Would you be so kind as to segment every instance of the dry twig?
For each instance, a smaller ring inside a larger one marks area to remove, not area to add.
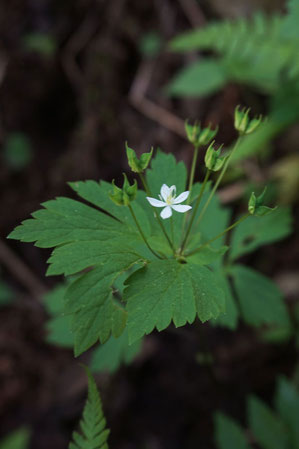
[[[0,242],[0,259],[2,264],[8,268],[21,283],[30,293],[34,298],[40,300],[42,296],[46,293],[47,289],[29,268],[1,239]]]

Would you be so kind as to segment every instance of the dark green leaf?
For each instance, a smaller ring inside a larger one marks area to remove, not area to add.
[[[215,441],[218,449],[251,449],[247,442],[243,429],[233,420],[220,412],[219,412],[214,415],[216,429],[215,430]]]
[[[238,325],[239,316],[239,312],[229,281],[225,275],[225,274],[219,271],[219,284],[222,287],[225,294],[225,312],[219,315],[214,322],[217,325],[225,327],[235,331]],[[218,275],[218,271],[216,274]]]
[[[291,447],[295,449],[299,447],[299,428],[298,424],[299,410],[299,392],[293,384],[284,378],[280,378],[278,384],[278,388],[276,393],[275,402],[277,411],[280,415],[285,424],[289,426],[292,445]]]
[[[272,412],[272,410],[256,397],[250,396],[248,404],[249,425],[258,443],[261,445],[262,449],[288,449],[288,435],[285,427],[278,417]]]
[[[231,268],[230,273],[233,277],[233,281],[240,305],[242,316],[245,322],[251,325],[258,326],[266,323],[287,326],[289,325],[289,316],[280,291],[272,281],[254,270],[242,265],[235,265]]]
[[[261,217],[250,217],[238,225],[233,232],[231,242],[231,248],[229,256],[232,261],[243,255],[251,252],[257,249],[259,246],[272,243],[285,237],[291,233],[292,227],[292,218],[289,208],[280,207],[267,216]]]
[[[123,334],[118,338],[114,338],[112,335],[107,342],[95,349],[92,358],[90,367],[92,371],[97,372],[107,371],[111,373],[115,372],[123,363],[128,364],[134,359],[139,352],[141,348],[141,339],[129,346],[128,337],[128,333],[126,328]]]

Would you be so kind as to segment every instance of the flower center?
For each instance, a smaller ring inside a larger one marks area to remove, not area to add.
[[[167,197],[166,202],[168,205],[172,205],[174,198],[172,195],[172,193]]]

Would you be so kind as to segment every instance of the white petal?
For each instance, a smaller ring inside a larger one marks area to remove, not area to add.
[[[170,188],[170,193],[172,196],[173,198],[176,194],[176,186],[174,185],[173,184]]]
[[[170,193],[170,188],[165,184],[163,184],[161,188],[161,189],[160,193],[164,201],[167,201],[167,199]]]
[[[146,197],[146,198],[152,206],[157,207],[165,207],[167,204],[165,202],[158,200],[154,198],[148,197]]]
[[[171,207],[169,206],[168,206],[164,208],[161,213],[160,216],[164,219],[171,217],[172,213]]]
[[[192,209],[192,207],[188,205],[172,205],[172,207],[175,211],[183,213],[188,211],[188,210]]]
[[[177,204],[182,202],[186,200],[188,197],[190,192],[188,191],[184,191],[186,192],[181,193],[178,197],[174,199],[173,204]]]

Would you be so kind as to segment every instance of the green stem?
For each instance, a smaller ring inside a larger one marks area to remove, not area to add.
[[[189,205],[191,200],[191,193],[194,180],[195,171],[198,154],[199,145],[195,146],[194,147],[193,159],[192,162],[190,176],[188,188],[189,194],[186,205]],[[182,235],[184,234],[185,226],[186,226],[187,216],[189,214],[185,214],[184,217],[182,228]]]
[[[204,180],[202,184],[200,192],[197,198],[196,203],[193,209],[193,213],[187,229],[186,234],[181,246],[180,253],[182,254],[191,230],[196,214],[202,198],[204,191],[210,175],[210,170],[207,170]]]
[[[174,230],[173,219],[173,215],[172,215],[170,220],[171,222],[171,235],[173,246],[175,245],[174,238]]]
[[[205,247],[216,240],[224,235],[229,231],[235,227],[247,218],[250,214],[249,212],[243,216],[238,220],[225,229],[225,230],[213,238],[209,240],[196,249],[185,255],[188,256],[192,255],[198,252],[204,247]]]
[[[162,231],[174,255],[175,255],[175,250],[174,246],[169,237],[161,220],[159,215],[155,210],[155,215]],[[139,173],[140,178],[145,190],[145,191],[149,197],[152,197],[152,194],[142,173]]]
[[[196,164],[198,156],[198,152],[199,146],[197,145],[195,146],[194,147],[194,151],[192,163],[191,168],[189,183],[188,189],[189,193],[190,191],[188,199],[187,204],[190,204],[191,194],[192,187],[193,185],[195,172]]]
[[[147,241],[147,240],[138,222],[134,212],[131,205],[129,203],[128,207],[131,213],[137,228],[141,236],[149,250],[153,253],[152,254],[156,256],[157,258],[161,259],[163,258],[152,249]]]
[[[239,137],[236,142],[234,147],[226,160],[219,176],[207,200],[203,208],[197,221],[197,226],[203,217],[212,199],[219,185],[222,180],[225,173],[227,169],[232,156],[236,150],[238,146],[240,141],[240,137]]]

